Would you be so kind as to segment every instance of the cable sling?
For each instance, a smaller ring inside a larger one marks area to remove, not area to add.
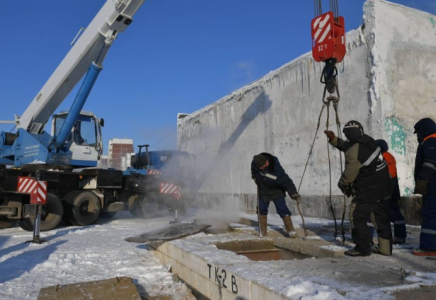
[[[337,97],[331,95],[326,98],[327,87],[324,88],[323,96],[322,100],[323,104],[319,115],[316,129],[314,138],[310,148],[309,154],[306,161],[301,180],[300,181],[297,192],[299,193],[307,168],[310,158],[312,154],[315,143],[321,123],[321,119],[324,109],[327,108],[327,116],[326,125],[327,131],[329,126],[330,110],[330,104],[333,103],[333,107],[335,112],[335,117],[336,125],[339,137],[341,136],[340,131],[340,122],[338,112],[338,105],[340,98],[339,88],[336,82],[335,83]],[[339,230],[335,213],[332,201],[332,185],[330,151],[330,146],[327,141],[327,146],[329,169],[329,197],[326,198],[333,216],[335,224],[335,229],[334,236],[337,240]],[[345,243],[345,237],[344,222],[346,206],[346,199],[344,194],[343,197],[343,210],[341,224],[341,228],[342,242]],[[299,206],[299,203],[297,203],[297,207],[303,222],[303,228],[305,233],[305,237],[307,237],[307,230],[305,224],[304,219]],[[343,170],[342,155],[341,154],[340,159],[341,173]]]

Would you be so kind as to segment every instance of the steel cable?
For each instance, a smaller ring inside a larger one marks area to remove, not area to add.
[[[322,114],[325,108],[327,107],[327,114],[326,127],[328,131],[330,114],[329,111],[330,103],[332,103],[335,111],[335,118],[338,135],[338,137],[341,137],[340,128],[340,123],[338,111],[338,105],[340,98],[339,88],[337,83],[335,83],[337,96],[329,96],[326,101],[325,98],[327,89],[325,86],[322,101],[323,103],[318,119],[317,125],[314,138],[311,146],[309,152],[298,188],[297,192],[299,193],[307,168],[309,160],[312,154],[313,150],[320,126]],[[338,233],[338,228],[337,221],[332,201],[332,170],[331,165],[329,144],[327,141],[327,146],[329,169],[329,183],[330,187],[328,200],[335,224],[335,231],[334,236],[336,240]],[[344,244],[345,240],[345,235],[344,222],[346,207],[346,199],[344,194],[343,197],[343,210],[341,224],[342,243]],[[299,206],[299,203],[297,203],[297,207],[299,211],[301,217],[303,221],[303,226],[305,234],[305,237],[307,237],[307,231],[305,226],[304,219]],[[342,155],[340,155],[340,162],[341,174],[343,170]]]

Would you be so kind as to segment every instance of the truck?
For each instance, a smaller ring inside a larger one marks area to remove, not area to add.
[[[104,121],[90,112],[81,111],[102,68],[102,62],[119,33],[124,32],[133,21],[133,16],[145,0],[107,0],[88,26],[74,42],[70,50],[24,112],[15,118],[15,132],[1,132],[0,139],[0,228],[14,226],[17,221],[22,229],[30,231],[38,226],[42,232],[56,228],[61,221],[78,226],[93,224],[100,217],[109,217],[120,211],[128,209],[136,211],[146,199],[148,181],[155,179],[143,172],[96,168],[103,151],[102,132]],[[54,114],[58,107],[82,78],[84,78],[75,98],[69,110]],[[51,133],[45,132],[45,126],[52,115]],[[39,195],[43,198],[42,213],[38,212]],[[176,186],[170,196],[175,196],[180,192]],[[40,215],[40,222],[35,226],[36,215]]]
[[[139,145],[139,152],[131,157],[131,164],[134,172],[141,173],[145,172],[148,175],[146,189],[144,193],[146,200],[137,203],[141,205],[141,209],[131,210],[134,215],[149,218],[155,216],[158,210],[168,210],[172,212],[177,212],[178,215],[184,215],[186,211],[187,200],[194,198],[193,188],[195,184],[195,157],[185,151],[173,150],[166,150],[148,151],[149,145]],[[164,195],[165,190],[177,189],[181,195]],[[147,148],[145,152],[140,151],[143,147]]]

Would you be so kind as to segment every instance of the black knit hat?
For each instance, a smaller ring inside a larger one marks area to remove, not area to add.
[[[349,141],[353,143],[363,136],[364,132],[363,127],[358,121],[352,120],[348,122],[344,125],[343,132],[346,137]]]
[[[253,162],[256,167],[259,168],[260,168],[266,164],[267,160],[268,159],[264,156],[260,154],[259,155],[255,155],[253,158]]]

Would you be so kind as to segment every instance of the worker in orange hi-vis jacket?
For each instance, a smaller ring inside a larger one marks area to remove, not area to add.
[[[382,139],[375,140],[381,149],[383,157],[387,163],[389,172],[391,178],[391,182],[393,191],[390,202],[390,207],[389,214],[390,220],[394,225],[394,237],[393,244],[401,244],[405,243],[407,234],[406,231],[406,225],[404,217],[400,211],[399,207],[400,193],[396,165],[396,161],[393,155],[389,151],[388,153],[389,148],[387,142]]]

